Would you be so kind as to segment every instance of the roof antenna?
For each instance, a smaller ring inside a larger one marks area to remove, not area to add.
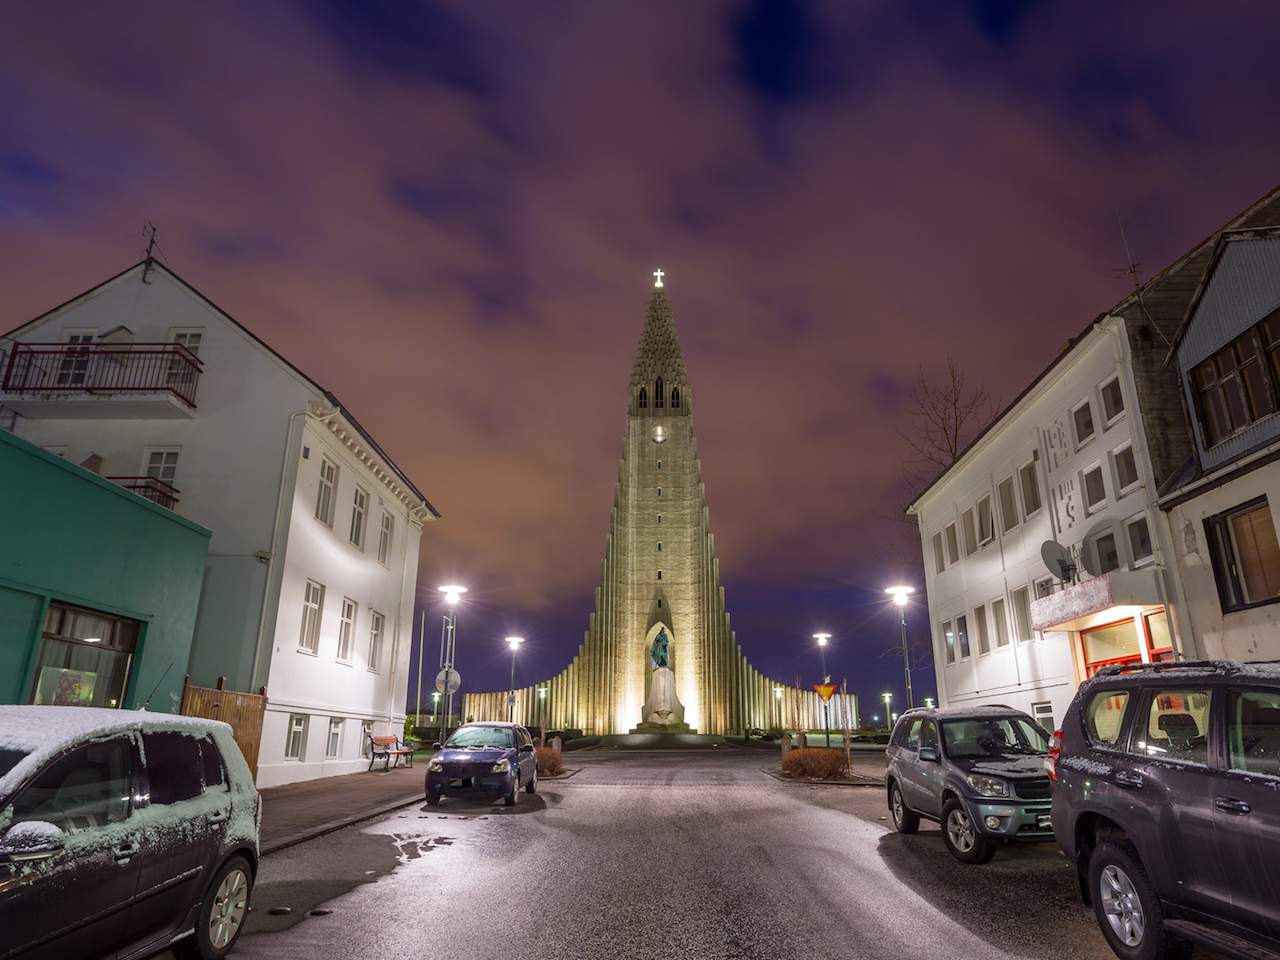
[[[144,284],[150,284],[149,275],[153,267],[155,246],[158,229],[151,221],[147,220],[144,224],[143,234],[148,240],[145,256],[143,273],[141,279]]]
[[[174,664],[172,659],[166,669],[144,702],[140,709],[145,710],[149,708],[152,699]]]
[[[1143,297],[1143,285],[1140,279],[1140,263],[1134,261],[1122,219],[1117,214],[1117,219],[1125,252],[1126,266],[1122,269],[1112,271],[1115,276],[1129,276],[1133,282],[1136,298],[1142,313],[1147,322],[1156,332],[1164,342],[1167,347],[1172,351],[1172,344],[1164,332],[1154,321],[1147,309]]]

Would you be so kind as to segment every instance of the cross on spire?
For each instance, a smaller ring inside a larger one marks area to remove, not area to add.
[[[652,273],[655,279],[654,286],[656,288],[661,288],[664,286],[662,278],[666,275],[660,267]]]

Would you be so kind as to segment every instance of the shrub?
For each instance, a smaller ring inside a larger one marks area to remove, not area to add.
[[[784,757],[782,767],[784,775],[797,778],[840,779],[847,775],[846,756],[841,750],[822,748],[801,748],[792,750]]]
[[[563,765],[560,753],[550,748],[540,747],[536,749],[537,767],[538,776],[556,776],[561,773]]]

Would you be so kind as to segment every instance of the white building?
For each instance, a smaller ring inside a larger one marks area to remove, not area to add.
[[[172,665],[205,686],[226,675],[228,688],[269,692],[257,772],[260,787],[363,769],[368,732],[399,734],[403,720],[419,543],[423,523],[439,516],[422,494],[339,401],[162,264],[146,260],[1,338],[0,422],[27,440],[82,464],[213,530],[190,664]]]

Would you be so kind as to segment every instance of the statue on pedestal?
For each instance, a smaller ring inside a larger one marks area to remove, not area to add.
[[[670,639],[665,629],[660,629],[653,642],[651,654],[651,671],[648,678],[646,699],[642,712],[642,723],[664,727],[683,726],[684,708],[676,695],[675,676],[670,665],[669,645]]]

